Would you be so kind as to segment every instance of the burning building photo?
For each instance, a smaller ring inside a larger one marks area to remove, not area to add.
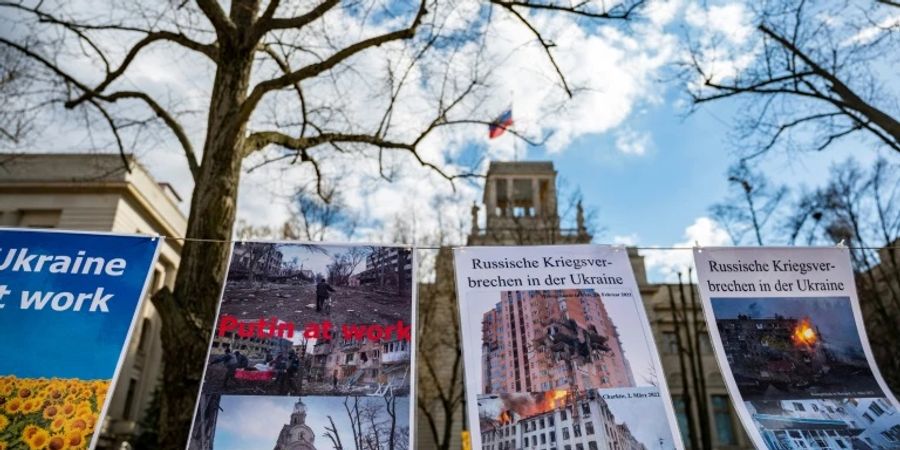
[[[900,449],[900,420],[895,409],[887,398],[842,398],[844,399],[782,400],[745,402],[752,419],[768,448],[774,450],[814,449],[819,448],[873,450]]]
[[[867,397],[884,396],[868,364],[853,316],[849,297],[824,297],[820,298],[712,298],[711,302],[726,358],[744,400]]]
[[[243,242],[235,244],[202,388],[204,393],[250,395],[408,395],[410,391],[412,340],[412,255],[409,249],[398,247],[299,244],[293,243]],[[307,335],[307,326],[316,333]]]
[[[556,390],[541,393],[484,395],[478,397],[481,450],[557,449],[566,450],[596,450],[600,449],[641,450],[674,449],[673,436],[668,424],[663,403],[657,390],[653,387],[626,389]]]
[[[649,355],[636,339],[626,355],[626,343],[614,320],[609,308],[629,306],[605,304],[598,293],[590,289],[580,289],[534,291],[505,291],[500,293],[501,300],[483,314],[481,323],[482,393],[489,394],[524,392],[540,392],[561,389],[577,389],[582,390],[605,387],[628,387],[637,385],[632,367],[642,369],[649,366]],[[622,314],[632,312],[624,308]]]

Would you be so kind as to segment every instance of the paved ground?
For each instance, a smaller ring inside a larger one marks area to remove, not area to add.
[[[227,386],[223,386],[226,370],[222,364],[208,366],[203,392],[208,393],[216,393],[230,395],[340,395],[352,394],[361,395],[374,392],[376,386],[354,386],[350,387],[339,384],[336,388],[330,383],[301,380],[299,376],[295,376],[292,382],[287,382],[282,385],[278,380],[266,381],[257,381],[233,379],[228,382]]]
[[[281,320],[294,323],[300,330],[304,324],[330,320],[334,325],[361,323],[393,324],[400,320],[410,324],[411,298],[409,294],[403,297],[362,287],[336,287],[336,292],[332,293],[333,305],[331,314],[317,313],[315,309],[315,285],[278,284],[243,281],[231,282],[227,284],[220,314],[230,314],[242,319],[254,320],[264,317],[276,316]]]

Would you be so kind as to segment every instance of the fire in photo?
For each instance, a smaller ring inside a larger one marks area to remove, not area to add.
[[[644,388],[573,390],[561,389],[538,393],[518,394],[482,395],[478,399],[481,446],[482,450],[541,449],[595,450],[604,449],[639,450],[674,449],[674,445],[663,402],[656,388]]]
[[[243,242],[235,245],[211,348],[203,388],[203,393],[255,395],[320,395],[375,394],[407,395],[410,391],[410,365],[412,349],[412,254],[407,248],[256,242]]]
[[[220,395],[215,394],[202,396],[187,450],[235,450],[258,449],[291,450],[360,449],[383,450],[408,450],[410,446],[410,409],[409,396],[306,396],[300,397]]]
[[[635,327],[619,328],[617,323],[638,323],[638,314],[632,301],[604,301],[598,293],[591,289],[567,289],[534,291],[502,291],[499,302],[492,302],[482,316],[481,329],[482,368],[481,377],[482,392],[488,394],[576,389],[609,388],[652,384],[653,372],[649,349],[640,330]]]
[[[886,450],[900,448],[900,419],[887,398],[842,398],[838,399],[813,399],[758,401],[744,402],[754,423],[769,449],[814,449],[818,448],[845,449]]]
[[[869,397],[881,397],[883,394],[868,364],[853,316],[849,297],[823,297],[819,298],[712,298],[711,302],[725,354],[737,385],[744,400]]]

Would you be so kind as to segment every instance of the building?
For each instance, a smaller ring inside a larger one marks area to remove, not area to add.
[[[412,285],[412,261],[410,249],[399,247],[373,247],[372,251],[366,258],[364,270],[355,276],[356,280],[348,280],[348,284],[360,286],[376,286],[382,288],[404,288]],[[401,295],[406,293],[401,291]]]
[[[344,339],[342,333],[335,333],[331,341],[318,341],[313,347],[310,368],[310,379],[340,384],[351,390],[355,387],[391,386],[400,396],[408,392],[410,372],[410,342],[394,337],[390,340],[374,341],[367,339]]]
[[[290,422],[284,425],[277,440],[274,450],[316,450],[314,444],[315,438],[315,434],[312,430],[306,423],[306,407],[300,398],[298,398],[290,418]]]
[[[267,354],[273,357],[279,354],[287,354],[293,350],[293,344],[291,340],[275,336],[267,337],[260,337],[255,334],[249,337],[241,337],[237,331],[228,331],[221,335],[217,333],[214,334],[210,352],[211,356],[223,354],[227,348],[233,351],[239,351],[250,359],[264,360]],[[252,330],[258,320],[250,320],[246,321],[239,321],[239,329],[244,329],[245,325],[247,330]],[[286,323],[279,321],[279,327]]]
[[[773,402],[751,402],[748,406],[754,422],[760,430],[769,448],[781,450],[793,450],[822,448],[837,449],[862,449],[883,450],[900,448],[900,427],[897,423],[896,416],[897,412],[885,398],[866,398],[864,399],[832,399],[788,400]]]
[[[483,343],[482,361],[484,393],[521,392],[537,392],[555,389],[570,389],[587,390],[593,388],[634,386],[633,375],[620,341],[619,335],[598,294],[592,290],[572,290],[547,291],[506,291],[501,294],[503,298],[493,309],[485,313],[482,323]]]
[[[725,450],[752,449],[752,444],[741,428],[732,406],[709,341],[695,285],[670,283],[652,284],[648,282],[643,258],[635,248],[627,248],[628,253],[658,346],[666,378],[675,407],[683,440],[690,447],[690,427],[695,435],[706,437],[712,448]],[[463,391],[462,358],[458,336],[459,328],[453,272],[452,252],[442,248],[435,259],[435,281],[419,285],[419,308],[418,366],[427,369],[418,371],[417,387],[420,405],[417,417],[416,449],[432,449],[446,443],[451,448],[460,448],[460,431],[469,427],[465,422],[465,396],[457,397]],[[524,245],[589,243],[593,238],[586,228],[584,215],[580,205],[570,205],[577,211],[573,224],[564,224],[559,216],[556,186],[556,172],[552,163],[539,161],[493,162],[488,167],[481,207],[473,204],[471,226],[467,245]],[[483,226],[479,226],[479,215],[483,212]],[[427,328],[420,327],[423,322],[428,322]]]
[[[551,407],[526,414],[521,414],[511,410],[503,410],[498,418],[491,420],[483,420],[481,426],[482,450],[516,450],[520,449],[539,450],[597,450],[601,449],[630,450],[648,450],[646,446],[634,437],[625,423],[617,423],[605,400],[594,391],[587,391],[577,395],[570,395]]]
[[[98,231],[170,236],[184,236],[187,220],[181,211],[180,199],[170,185],[156,182],[131,154],[124,158],[131,170],[127,171],[119,154],[24,154],[20,155],[5,155],[0,163],[0,226]],[[161,377],[162,348],[160,339],[161,319],[150,301],[145,301],[140,312],[103,426],[99,448],[117,447],[119,442],[130,440],[141,431],[138,426]],[[165,239],[154,267],[148,296],[164,287],[173,287],[181,249],[180,241]]]

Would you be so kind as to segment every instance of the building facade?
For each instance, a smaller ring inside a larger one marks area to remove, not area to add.
[[[27,154],[23,155],[4,155],[0,164],[0,226],[12,227],[45,228],[171,236],[184,236],[187,220],[180,210],[180,199],[169,185],[156,182],[132,155],[125,158],[131,172],[127,171],[119,154],[98,155],[82,154]],[[140,433],[138,425],[161,378],[162,352],[160,337],[161,319],[148,298],[142,305],[104,424],[99,448],[112,448]],[[165,240],[153,270],[148,296],[165,287],[173,287],[181,249],[180,241]]]
[[[634,386],[634,380],[616,328],[609,316],[598,294],[592,290],[570,290],[547,291],[505,291],[500,294],[504,298],[485,314],[482,322],[483,344],[482,356],[483,390],[484,394],[510,392],[536,392],[557,389],[570,389],[587,390],[593,388]]]
[[[748,406],[754,422],[761,431],[768,447],[780,450],[801,450],[821,448],[836,449],[859,449],[884,450],[900,448],[900,425],[896,425],[896,411],[885,398],[867,398],[863,399],[830,399],[790,400],[770,402],[751,402]]]
[[[649,450],[634,437],[626,424],[618,423],[605,401],[594,391],[587,391],[577,395],[569,395],[553,408],[524,416],[511,411],[502,411],[499,418],[481,421],[482,450],[601,450]]]
[[[275,446],[273,450],[316,450],[314,444],[315,438],[315,434],[312,430],[306,423],[306,406],[299,397],[294,406],[289,423],[283,426]]]

